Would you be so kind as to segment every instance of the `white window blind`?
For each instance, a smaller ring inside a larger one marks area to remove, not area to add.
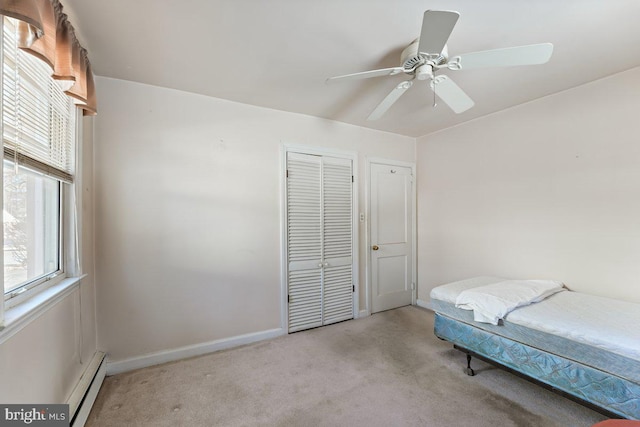
[[[75,129],[75,108],[71,100],[51,77],[51,70],[45,63],[32,55],[24,52],[17,47],[16,24],[13,19],[5,17],[2,21],[3,33],[2,117],[3,121],[3,142],[5,159],[14,161],[23,166],[67,182],[72,182],[73,164],[73,145]]]

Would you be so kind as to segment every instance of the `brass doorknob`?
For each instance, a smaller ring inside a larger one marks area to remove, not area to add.
[[[372,248],[372,250],[376,251],[380,248],[376,245],[373,245]]]

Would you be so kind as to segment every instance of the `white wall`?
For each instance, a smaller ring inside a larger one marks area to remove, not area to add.
[[[415,139],[306,116],[250,106],[184,92],[106,78],[97,78],[100,112],[96,122],[96,255],[99,346],[108,350],[112,362],[152,353],[280,327],[281,284],[280,233],[280,193],[281,147],[283,143],[357,151],[359,155],[360,210],[364,211],[364,177],[365,155],[409,161],[415,161]],[[360,284],[362,301],[364,297],[364,261],[365,251],[361,251]],[[364,243],[364,229],[361,225],[360,236]]]
[[[95,295],[94,289],[93,250],[93,177],[92,119],[88,118],[84,122],[84,140],[82,156],[82,182],[83,186],[82,209],[83,216],[81,250],[86,278],[82,280],[80,287],[67,296],[0,345],[0,403],[65,403],[73,390],[96,350]]]
[[[428,300],[430,290],[437,285],[477,275],[495,275],[513,278],[550,278],[564,281],[571,289],[640,303],[640,67],[635,69],[420,138],[417,147],[418,159],[419,299]]]

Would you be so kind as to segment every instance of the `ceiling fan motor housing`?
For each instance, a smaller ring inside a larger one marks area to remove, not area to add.
[[[403,68],[406,73],[411,73],[418,70],[421,65],[429,63],[432,66],[436,66],[444,64],[447,62],[448,57],[447,46],[444,47],[441,53],[430,54],[420,53],[418,51],[418,39],[416,39],[407,47],[401,52],[401,63]],[[424,80],[427,76],[421,79],[420,78],[421,74],[417,73],[417,75],[420,80]]]

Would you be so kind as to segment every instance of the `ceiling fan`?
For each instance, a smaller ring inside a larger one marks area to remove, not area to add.
[[[430,81],[430,87],[434,92],[434,107],[436,95],[456,113],[461,113],[473,107],[474,102],[463,90],[446,75],[436,75],[436,71],[445,68],[455,71],[486,67],[496,67],[541,64],[549,62],[554,46],[550,43],[536,44],[469,53],[449,58],[446,44],[459,17],[459,13],[454,11],[443,11],[427,10],[424,14],[420,37],[404,49],[401,55],[401,66],[338,76],[327,79],[327,83],[338,81],[397,75],[403,73],[409,75],[410,79],[399,83],[380,103],[368,117],[368,120],[378,120],[413,84],[414,79]]]

